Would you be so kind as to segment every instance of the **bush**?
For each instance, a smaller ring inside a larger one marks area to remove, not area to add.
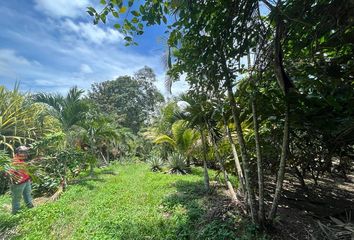
[[[186,163],[185,164],[186,158],[184,157],[178,153],[172,153],[168,158],[169,173],[176,174],[186,174],[188,169]]]
[[[161,171],[162,167],[164,163],[162,159],[163,158],[161,158],[157,156],[153,156],[148,159],[148,162],[150,166],[151,171],[156,172]]]
[[[89,162],[89,154],[79,150],[75,149],[66,149],[64,150],[60,150],[57,152],[45,157],[39,157],[32,162],[33,168],[33,191],[35,195],[50,194],[54,193],[58,188],[63,181],[75,177],[79,174],[81,170],[86,169]]]

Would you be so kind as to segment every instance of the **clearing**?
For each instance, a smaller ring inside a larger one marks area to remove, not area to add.
[[[141,164],[119,164],[97,171],[94,179],[84,177],[75,183],[70,185],[67,191],[56,202],[40,203],[40,199],[36,200],[37,205],[34,209],[26,210],[15,216],[10,216],[10,196],[6,195],[0,197],[0,239],[154,239],[261,239],[256,234],[254,226],[242,220],[229,204],[230,202],[220,189],[209,195],[204,194],[201,169],[194,169],[191,175],[174,175],[150,172],[149,166]]]

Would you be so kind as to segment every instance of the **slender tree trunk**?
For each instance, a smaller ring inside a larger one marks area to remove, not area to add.
[[[67,161],[65,158],[64,166],[64,170],[62,178],[62,187],[63,191],[66,191],[67,187],[67,162],[65,161]]]
[[[210,134],[210,135],[212,142],[213,148],[214,146],[215,155],[217,159],[217,160],[220,164],[221,171],[223,172],[224,178],[226,183],[226,187],[227,187],[229,191],[233,202],[238,202],[238,200],[234,189],[230,181],[226,170],[224,166],[224,162],[221,158],[219,154],[218,150],[213,134]]]
[[[277,178],[275,194],[273,200],[272,206],[268,216],[269,220],[273,221],[275,217],[279,200],[281,195],[282,187],[284,179],[286,163],[287,153],[289,146],[289,116],[290,108],[288,92],[294,87],[293,84],[287,75],[284,69],[283,62],[281,39],[282,39],[284,29],[278,4],[274,9],[276,16],[275,15],[276,23],[276,31],[274,39],[274,67],[275,75],[277,79],[279,85],[282,91],[285,96],[285,120],[284,124],[283,137],[281,157],[279,167]]]
[[[240,120],[239,117],[238,109],[235,101],[234,96],[232,89],[231,80],[228,72],[225,73],[226,77],[226,84],[228,96],[231,107],[233,119],[236,127],[236,131],[241,152],[241,156],[244,170],[245,179],[245,183],[251,214],[252,220],[255,224],[257,221],[257,216],[256,209],[255,198],[250,177],[250,171],[249,160],[247,155],[247,151]],[[224,67],[227,68],[226,66],[226,62],[224,62]]]
[[[90,163],[90,176],[93,177],[94,175],[94,164],[92,163]]]
[[[264,198],[264,188],[263,167],[263,163],[261,153],[260,143],[259,134],[259,127],[257,117],[258,117],[257,112],[255,100],[254,98],[252,101],[253,122],[255,134],[256,153],[257,159],[257,171],[258,175],[259,201],[258,217],[259,223],[262,227],[264,225],[265,219]]]
[[[232,138],[229,127],[228,126],[226,118],[224,113],[222,114],[225,128],[225,131],[227,135],[231,146],[234,159],[235,163],[236,171],[238,175],[240,189],[243,195],[245,192],[245,181],[244,176],[237,152],[236,147]]]
[[[273,221],[275,217],[277,210],[279,200],[281,195],[283,182],[284,180],[286,162],[288,145],[289,145],[289,105],[290,104],[286,103],[285,118],[283,134],[282,150],[279,168],[277,176],[277,180],[275,194],[273,200],[272,206],[268,216],[269,220]]]
[[[301,185],[301,188],[305,191],[307,191],[308,190],[306,184],[304,180],[304,175],[305,177],[304,170],[302,174],[299,169],[298,170],[297,166],[294,166],[293,168],[296,176],[298,179]]]
[[[248,55],[247,56],[249,72],[250,72],[249,77],[251,81],[251,85],[253,85],[254,91],[254,96],[252,97],[251,104],[252,109],[253,121],[255,136],[256,153],[257,163],[258,185],[258,218],[259,224],[262,228],[264,225],[265,220],[264,197],[264,186],[263,169],[263,165],[261,151],[259,132],[258,117],[256,105],[256,99],[257,95],[256,82],[252,75],[251,56],[250,51],[248,51]]]
[[[207,159],[206,154],[207,150],[206,148],[206,144],[205,135],[202,129],[200,130],[202,142],[203,148],[203,158],[204,176],[204,185],[207,192],[211,191],[210,190],[210,187],[208,171],[206,159]]]
[[[101,155],[105,165],[106,165],[107,167],[108,163],[102,151],[100,151],[100,153]]]

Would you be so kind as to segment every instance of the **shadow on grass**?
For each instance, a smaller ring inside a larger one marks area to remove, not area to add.
[[[9,215],[2,215],[1,213],[0,218],[0,239],[9,239],[14,236],[16,235],[16,227],[18,224],[20,220],[18,216],[18,215],[13,216],[8,214]]]
[[[177,192],[165,198],[163,203],[165,215],[181,220],[177,225],[174,234],[177,239],[234,239],[236,238],[234,226],[234,219],[226,214],[229,211],[235,211],[234,207],[230,205],[231,203],[228,197],[219,193],[218,191],[206,192],[202,181],[195,182],[183,181],[178,181],[173,184],[176,188]]]
[[[103,170],[99,172],[101,173],[99,174],[113,175],[115,176],[119,174],[112,170]]]

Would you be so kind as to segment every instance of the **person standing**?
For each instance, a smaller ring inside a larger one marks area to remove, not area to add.
[[[28,152],[29,148],[25,146],[21,146],[15,149],[15,155],[13,159],[13,163],[14,169],[7,171],[11,179],[11,183],[10,187],[12,198],[12,214],[16,214],[20,209],[20,203],[23,195],[25,204],[29,208],[33,208],[32,198],[31,193],[31,179],[26,169],[26,161],[28,158]]]

